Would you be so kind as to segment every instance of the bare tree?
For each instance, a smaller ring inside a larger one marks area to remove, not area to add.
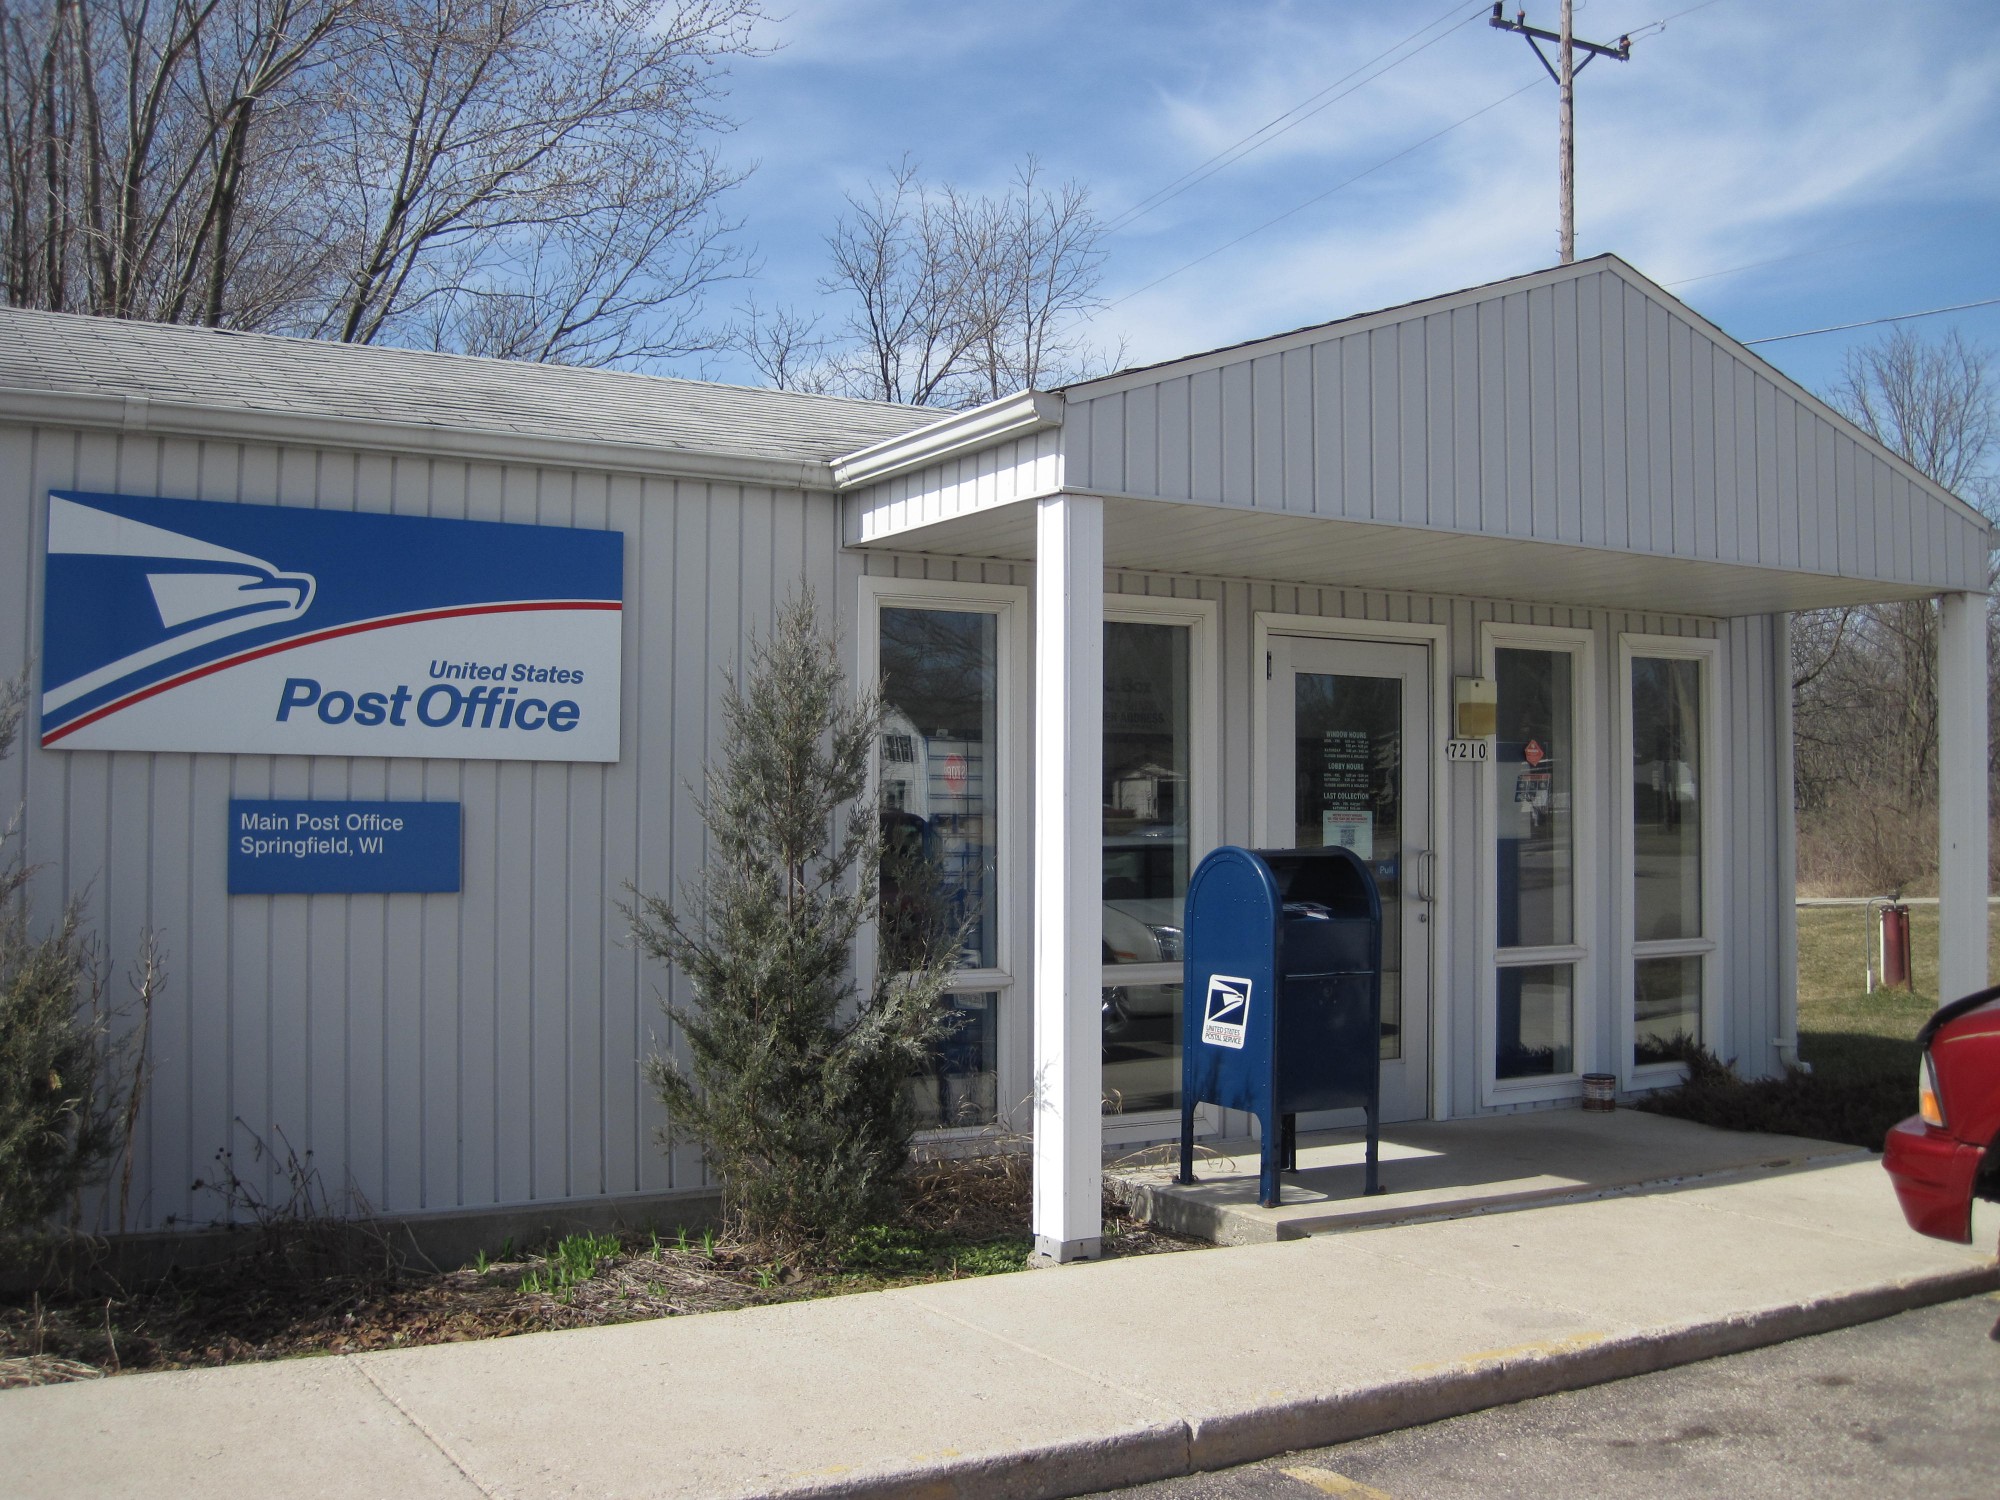
[[[1804,837],[1826,850],[1848,850],[1860,866],[1884,870],[1866,878],[1879,887],[1891,878],[1885,864],[1885,825],[1921,827],[1934,815],[1937,777],[1937,606],[1929,599],[1800,614],[1793,631],[1793,686],[1797,743],[1796,784]],[[1851,350],[1828,400],[1866,431],[1937,483],[1990,511],[1996,499],[1992,460],[2000,448],[2000,393],[1990,352],[1953,332],[1933,341],[1901,328],[1873,345]],[[1895,862],[1894,883],[1907,880],[1908,850]]]
[[[403,338],[473,352],[591,364],[663,357],[710,345],[691,317],[694,294],[740,267],[714,203],[741,176],[723,167],[708,139],[728,125],[715,109],[717,62],[752,51],[753,0],[403,0],[376,0],[343,105],[352,120],[336,205],[344,241],[357,247],[341,289],[309,332],[356,342]]]
[[[982,284],[1001,274],[991,205],[964,198],[948,185],[934,188],[921,183],[916,164],[906,157],[865,200],[849,195],[848,209],[827,239],[834,269],[821,281],[821,291],[851,300],[844,330],[849,343],[835,359],[836,381],[860,397],[919,405],[968,405],[968,361],[989,331],[990,300],[981,295]]]
[[[832,264],[819,289],[839,305],[837,331],[822,336],[819,317],[791,310],[747,309],[733,341],[766,379],[783,388],[839,391],[864,398],[949,407],[974,405],[1026,388],[1078,379],[1101,362],[1085,338],[1084,321],[1098,305],[1102,226],[1090,207],[1087,190],[1072,182],[1049,188],[1031,156],[999,196],[969,194],[949,184],[925,183],[915,162],[907,157],[863,196],[853,196],[827,241]]]
[[[1848,350],[1840,379],[1831,392],[1832,402],[1848,417],[1943,488],[1976,501],[1984,500],[1994,479],[1987,462],[2000,442],[2000,385],[1995,384],[1992,352],[1963,338],[1956,329],[1931,342],[1907,328],[1898,328],[1874,344]]]
[[[0,248],[8,301],[19,305],[594,364],[654,359],[713,344],[697,323],[702,291],[741,266],[717,201],[742,175],[723,166],[713,142],[729,125],[717,109],[723,63],[754,52],[760,0],[0,0],[0,147],[5,149]]]
[[[765,383],[777,389],[822,394],[835,390],[838,375],[826,358],[832,340],[820,332],[821,318],[791,309],[766,309],[759,306],[753,295],[738,310],[738,320],[730,344],[748,358]]]
[[[982,336],[975,352],[984,401],[1042,384],[1070,380],[1093,366],[1095,354],[1082,335],[1080,318],[1101,305],[1096,293],[1103,260],[1101,225],[1090,208],[1088,190],[1071,181],[1052,188],[1042,185],[1038,160],[1030,155],[1017,170],[1012,191],[988,211],[999,262],[977,288]]]
[[[356,0],[0,0],[0,144],[5,153],[4,225],[0,229],[7,298],[14,304],[107,315],[254,327],[312,291],[326,257],[298,222],[298,147],[311,134],[311,85],[339,59],[334,43]]]

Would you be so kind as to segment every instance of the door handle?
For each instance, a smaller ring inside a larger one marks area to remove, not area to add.
[[[1426,849],[1412,851],[1411,856],[1413,895],[1419,900],[1428,904],[1435,901],[1434,885],[1435,851]]]

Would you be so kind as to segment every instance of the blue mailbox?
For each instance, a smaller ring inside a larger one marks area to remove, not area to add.
[[[1181,1182],[1192,1182],[1194,1109],[1203,1102],[1252,1113],[1261,1128],[1260,1203],[1278,1206],[1280,1170],[1296,1170],[1296,1114],[1309,1111],[1356,1108],[1366,1111],[1366,1193],[1376,1194],[1380,1108],[1381,906],[1374,878],[1362,860],[1345,847],[1257,852],[1226,845],[1203,858],[1188,885],[1185,912]]]

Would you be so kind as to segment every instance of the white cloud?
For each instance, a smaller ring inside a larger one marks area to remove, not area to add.
[[[999,184],[1026,150],[1038,151],[1051,175],[1088,181],[1107,216],[1137,202],[1439,15],[1440,4],[1198,4],[1191,0],[1110,0],[1097,4],[940,5],[919,0],[798,0],[779,56],[739,68],[735,105],[747,122],[735,148],[764,162],[739,205],[767,254],[764,301],[811,301],[821,239],[850,191],[908,150],[933,173],[978,188]],[[1636,39],[1630,63],[1594,62],[1578,82],[1579,250],[1614,249],[1664,281],[1906,229],[1914,222],[1959,223],[2000,202],[2000,44],[1984,2],[1883,6],[1870,0],[1826,0],[1810,8],[1721,0]],[[1105,343],[1126,336],[1134,358],[1161,358],[1510,274],[1555,260],[1555,98],[1546,84],[1102,315],[1095,330]],[[1477,20],[1145,216],[1112,241],[1105,289],[1118,297],[1294,207],[1540,75],[1524,44]],[[1850,313],[1874,265],[1877,298],[1927,291],[1922,277],[1975,230],[1961,228],[1903,248],[1803,257],[1777,271],[1700,283],[1701,297],[1747,322]],[[1596,0],[1579,7],[1579,32],[1607,40],[1689,0]],[[1531,6],[1531,20],[1552,22],[1553,2]]]

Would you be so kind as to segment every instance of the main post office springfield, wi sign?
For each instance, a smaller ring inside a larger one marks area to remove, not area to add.
[[[617,532],[57,491],[49,495],[40,728],[44,747],[320,755],[603,761],[618,760],[623,537]]]

